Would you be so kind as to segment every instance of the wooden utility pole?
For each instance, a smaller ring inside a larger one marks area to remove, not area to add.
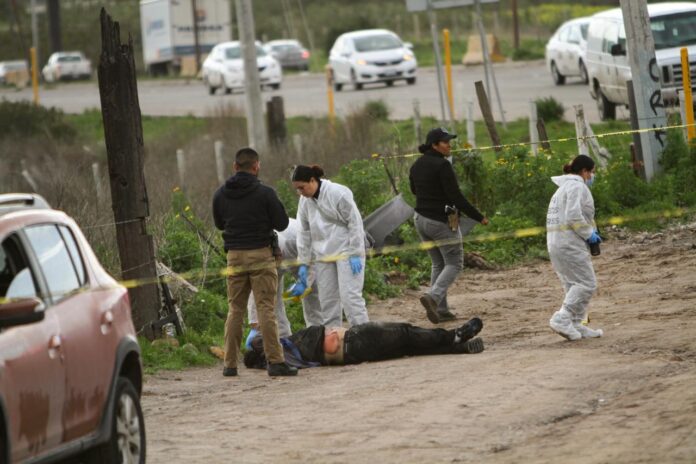
[[[60,20],[60,9],[59,0],[47,0],[47,12],[49,29],[50,49],[52,53],[62,51],[62,38]]]
[[[196,68],[196,76],[201,68],[201,56],[199,40],[198,16],[197,7],[197,0],[191,0],[192,10],[192,21],[194,44],[194,49]]]
[[[237,19],[244,60],[245,86],[245,107],[249,145],[257,151],[261,157],[266,156],[269,145],[263,110],[255,41],[255,26],[251,0],[236,0]]]
[[[640,129],[656,129],[649,132],[640,133],[640,151],[642,155],[646,179],[650,181],[660,169],[660,159],[666,143],[666,134],[663,128],[667,125],[664,104],[661,94],[660,76],[661,72],[655,57],[654,41],[651,30],[646,0],[620,0],[621,9],[623,14],[626,36],[627,50],[620,50],[621,44],[612,45],[612,54],[627,53],[631,69],[637,121]]]
[[[159,319],[160,299],[158,288],[153,239],[147,232],[146,221],[149,214],[149,204],[143,169],[144,161],[144,149],[141,116],[138,98],[132,38],[127,44],[121,44],[119,22],[114,22],[102,7],[100,17],[101,25],[102,47],[98,69],[98,77],[113,209],[123,280],[135,279],[143,283],[129,290],[134,323],[138,332],[151,339],[155,336],[150,324]]]

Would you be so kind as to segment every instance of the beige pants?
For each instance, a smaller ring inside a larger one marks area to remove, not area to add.
[[[225,367],[236,367],[242,338],[242,332],[244,317],[247,312],[247,303],[251,290],[255,296],[260,328],[263,339],[264,352],[269,363],[280,363],[284,362],[283,350],[279,340],[277,324],[275,317],[274,310],[278,277],[275,260],[269,247],[252,250],[228,250],[227,255],[227,267],[243,269],[230,274],[227,279],[227,286],[229,311],[225,326]]]

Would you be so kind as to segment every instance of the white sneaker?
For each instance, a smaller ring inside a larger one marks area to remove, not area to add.
[[[552,330],[565,338],[572,341],[581,339],[582,337],[581,333],[574,327],[572,321],[568,315],[561,312],[562,311],[557,311],[552,317],[549,322],[549,324]]]
[[[582,338],[598,338],[603,336],[603,329],[593,329],[584,325],[580,323],[577,323],[572,325],[580,334]]]

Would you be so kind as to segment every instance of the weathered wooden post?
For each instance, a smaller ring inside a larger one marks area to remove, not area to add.
[[[138,99],[132,37],[126,45],[121,44],[119,26],[102,7],[100,16],[102,39],[102,47],[98,69],[98,79],[107,153],[112,203],[123,279],[135,279],[142,283],[129,289],[134,322],[137,331],[150,339],[155,337],[150,324],[158,319],[160,304],[153,240],[147,232],[146,221],[149,214],[149,204],[143,170],[144,151],[141,116]]]
[[[530,108],[529,129],[531,149],[535,157],[538,155],[538,143],[539,141],[537,128],[538,118],[538,114],[536,102],[532,100],[530,103]]]
[[[224,143],[220,140],[216,140],[214,143],[214,152],[216,164],[216,168],[217,174],[218,184],[223,184],[230,173],[225,168],[225,164],[223,156],[224,150]]]
[[[179,179],[179,186],[181,190],[185,190],[186,176],[186,165],[185,154],[183,149],[177,149],[176,152],[177,168]]]
[[[470,146],[474,148],[476,147],[475,134],[474,108],[474,104],[472,100],[467,100],[466,105],[466,110],[467,118],[466,116],[467,124],[467,142]]]
[[[482,81],[476,81],[475,86],[477,97],[482,114],[492,142],[495,147],[495,150],[498,154],[501,150],[500,146],[501,144],[491,109],[488,97],[484,88]]]
[[[267,125],[269,133],[269,138],[272,144],[276,146],[283,146],[286,142],[287,133],[283,98],[279,96],[273,96],[266,104]]]
[[[538,118],[537,125],[537,129],[539,136],[541,147],[545,150],[549,150],[551,147],[548,141],[548,137],[545,125],[543,118]]]

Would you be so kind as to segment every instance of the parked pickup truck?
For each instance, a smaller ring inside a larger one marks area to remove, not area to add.
[[[92,74],[91,62],[87,59],[82,52],[74,51],[69,52],[57,52],[52,54],[42,71],[43,78],[47,82],[53,82],[68,79],[90,79]]]
[[[628,105],[627,81],[631,78],[631,70],[627,54],[627,43],[623,18],[620,7],[598,13],[591,17],[588,33],[586,59],[591,95],[596,100],[601,120],[614,119],[617,105]],[[683,46],[688,49],[691,72],[693,76],[696,63],[696,2],[669,2],[648,5],[650,25],[655,46],[656,68],[654,72],[659,75],[662,101],[666,105],[678,103],[677,91],[682,85],[682,72],[680,51]]]

